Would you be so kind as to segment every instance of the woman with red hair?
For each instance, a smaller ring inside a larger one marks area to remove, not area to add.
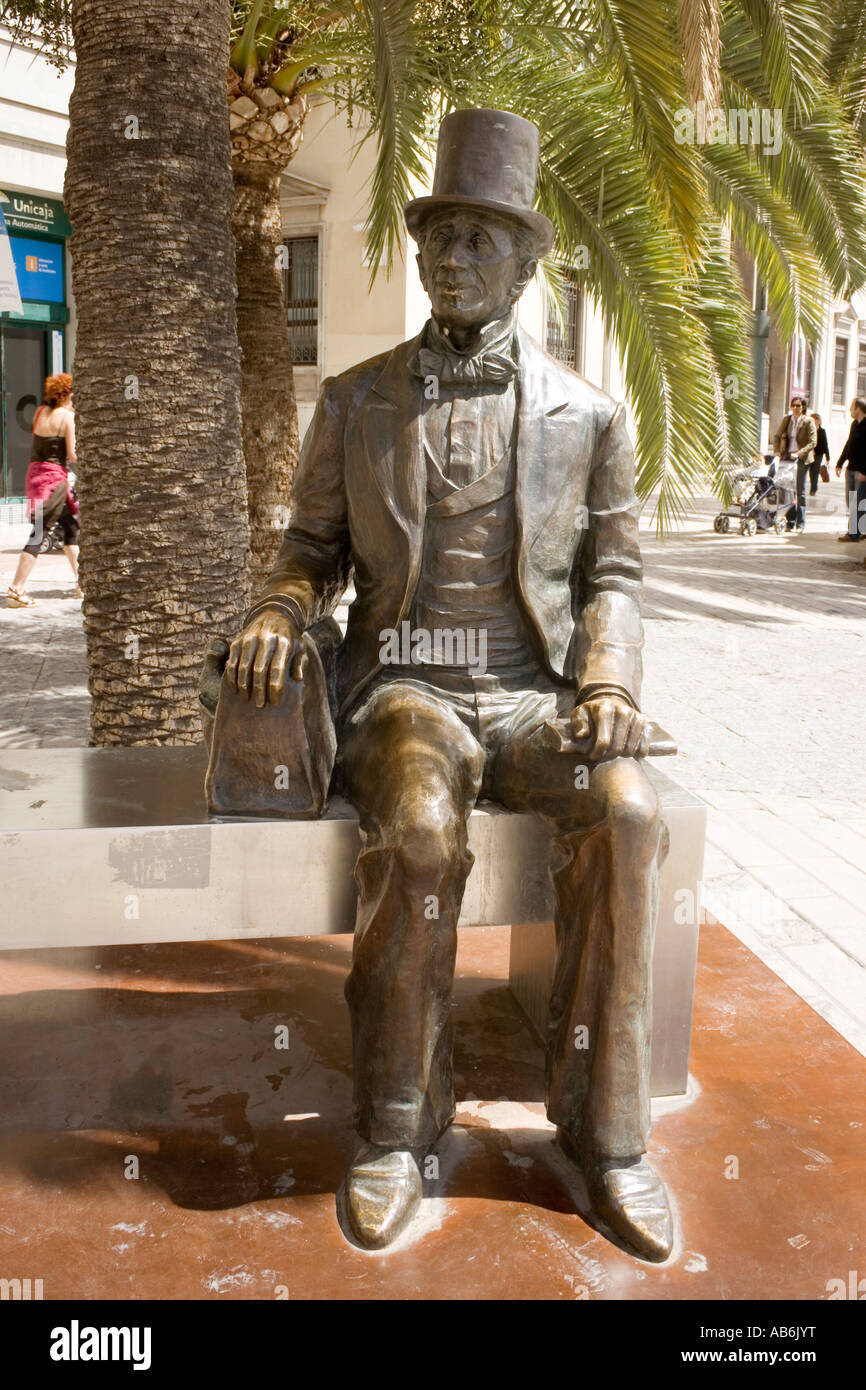
[[[74,413],[72,407],[72,379],[69,374],[61,373],[46,378],[45,387],[45,404],[37,410],[33,420],[31,456],[25,486],[33,523],[31,534],[23,549],[14,578],[7,595],[7,607],[28,608],[36,606],[36,600],[27,594],[24,587],[39,554],[43,534],[57,524],[63,529],[64,549],[75,578],[77,596],[81,596],[78,580],[78,540],[80,529],[77,501],[71,495],[68,482],[68,466],[76,462]]]

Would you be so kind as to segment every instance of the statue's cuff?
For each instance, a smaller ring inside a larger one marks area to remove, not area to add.
[[[612,697],[624,700],[635,710],[639,712],[639,706],[631,694],[625,687],[614,684],[608,684],[596,682],[582,687],[578,690],[576,701],[576,707],[591,700],[607,697]]]
[[[269,609],[283,610],[296,624],[300,632],[305,628],[305,618],[300,603],[289,595],[276,594],[259,599],[248,611],[245,617],[243,626],[246,627],[253,619]]]

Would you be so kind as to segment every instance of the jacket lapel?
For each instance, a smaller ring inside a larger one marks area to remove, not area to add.
[[[411,543],[416,542],[423,526],[426,478],[422,443],[420,406],[421,384],[411,371],[409,365],[420,345],[422,334],[401,345],[390,354],[360,413],[360,430],[367,462],[389,510],[406,533]]]
[[[529,336],[519,329],[519,406],[517,444],[515,505],[520,565],[522,570],[526,555],[560,496],[573,461],[567,446],[567,431],[557,418],[570,402],[566,384],[550,360]]]

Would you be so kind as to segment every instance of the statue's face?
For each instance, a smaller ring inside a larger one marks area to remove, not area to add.
[[[534,271],[535,262],[519,254],[513,229],[507,222],[479,211],[454,209],[445,211],[431,218],[424,228],[418,260],[422,283],[429,296],[435,317],[447,327],[464,329],[479,327],[504,315],[519,296]]]

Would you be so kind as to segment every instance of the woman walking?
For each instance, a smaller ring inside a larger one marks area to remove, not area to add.
[[[33,420],[31,454],[25,486],[33,521],[32,531],[22,551],[13,581],[8,590],[6,607],[27,608],[36,606],[36,600],[27,594],[25,586],[38,557],[43,533],[59,523],[63,532],[63,548],[73,572],[77,596],[81,596],[78,580],[79,507],[69,491],[68,466],[76,462],[74,415],[72,405],[72,378],[66,372],[47,377],[45,384],[45,404],[37,410]]]
[[[827,435],[822,423],[820,414],[812,412],[811,417],[816,427],[817,441],[813,461],[809,464],[810,496],[817,496],[819,479],[829,483],[829,469],[830,455]]]

